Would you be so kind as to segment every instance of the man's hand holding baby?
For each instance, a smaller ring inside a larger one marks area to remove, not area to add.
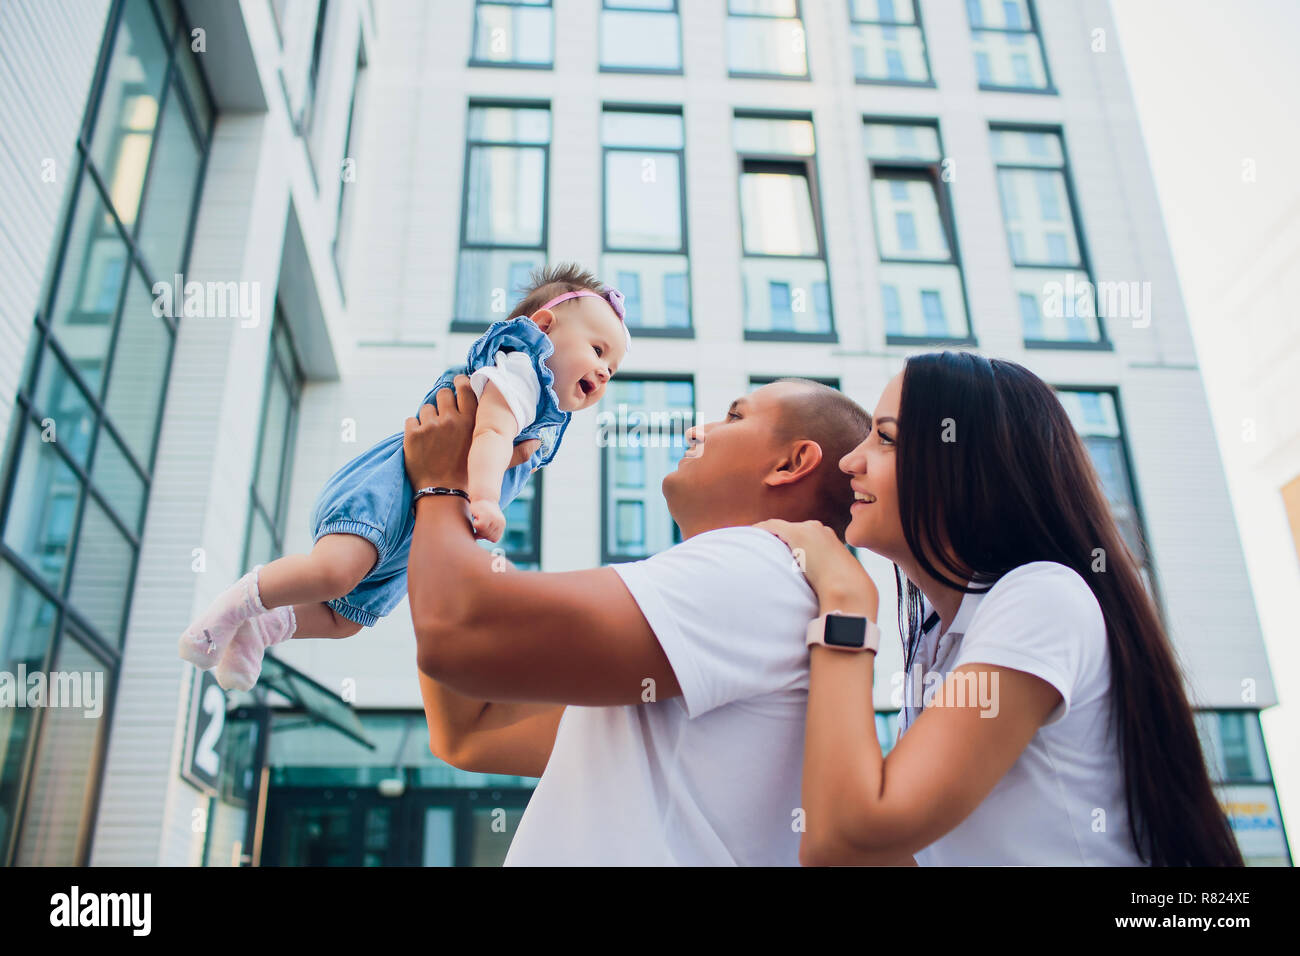
[[[457,375],[454,380],[456,390],[440,389],[435,397],[436,405],[425,404],[417,417],[405,420],[404,455],[407,474],[414,488],[438,486],[466,489],[470,485],[469,456],[474,439],[478,408],[478,401],[467,375]],[[484,489],[468,488],[476,534],[491,541],[498,541],[505,529],[505,519],[498,504],[499,485],[490,496]],[[528,460],[540,446],[540,441],[533,439],[513,446],[508,467],[513,467]]]

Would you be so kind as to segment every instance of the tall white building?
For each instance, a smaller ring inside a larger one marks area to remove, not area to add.
[[[1020,0],[494,0],[244,0],[228,6],[166,0],[16,1],[0,9],[0,170],[15,187],[0,195],[0,427],[7,431],[0,512],[0,670],[60,673],[103,706],[0,708],[0,842],[7,862],[468,864],[500,861],[532,781],[455,771],[429,755],[406,606],[355,639],[284,645],[251,695],[228,695],[176,658],[176,637],[190,617],[249,565],[310,546],[310,509],[323,480],[352,456],[400,427],[435,378],[509,307],[527,270],[548,260],[585,262],[626,294],[635,344],[602,405],[607,418],[717,419],[734,397],[778,375],[828,380],[868,407],[911,352],[962,346],[1022,362],[1055,385],[1088,444],[1122,528],[1142,562],[1185,664],[1212,770],[1245,852],[1254,862],[1290,862],[1257,715],[1275,701],[1209,415],[1121,58],[1096,39],[1113,31],[1105,0],[1058,5]],[[643,557],[677,540],[657,487],[682,445],[607,446],[591,413],[574,416],[561,454],[511,507],[503,550],[515,564],[559,571]],[[892,740],[897,637],[882,654],[876,698],[882,741]],[[866,564],[887,593],[892,569],[867,555]],[[174,315],[156,313],[170,287]]]

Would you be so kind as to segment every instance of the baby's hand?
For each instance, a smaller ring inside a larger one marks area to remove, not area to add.
[[[494,542],[498,541],[504,532],[506,523],[505,518],[497,502],[483,499],[471,500],[471,510],[476,536]]]

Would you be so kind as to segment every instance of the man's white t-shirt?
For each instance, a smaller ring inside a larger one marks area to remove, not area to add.
[[[541,392],[541,385],[532,361],[527,352],[498,350],[495,356],[495,365],[481,367],[470,374],[470,384],[476,398],[480,399],[488,381],[492,382],[504,396],[518,424],[517,434],[534,421]]]
[[[505,862],[515,865],[798,865],[800,792],[808,676],[807,625],[818,613],[818,601],[786,545],[772,534],[751,526],[704,532],[647,559],[613,566],[638,604],[665,653],[682,690],[680,697],[632,706],[567,706],[559,726],[551,757],[522,818]]]
[[[1089,586],[1076,571],[1055,562],[1032,562],[1008,572],[985,594],[966,594],[948,631],[936,641],[937,626],[924,635],[904,685],[899,740],[919,716],[925,688],[939,686],[938,678],[927,682],[926,674],[946,675],[966,663],[983,663],[1022,671],[1041,678],[1059,691],[1063,699],[1007,773],[965,821],[914,856],[919,865],[1142,865],[1131,843],[1117,735],[1107,724],[1110,704],[1110,665],[1104,616]]]

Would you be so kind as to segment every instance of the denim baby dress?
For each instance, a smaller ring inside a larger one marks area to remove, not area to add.
[[[325,603],[340,616],[364,626],[372,626],[395,607],[407,592],[407,561],[414,529],[413,494],[404,466],[402,431],[384,440],[343,466],[328,480],[317,501],[312,520],[314,541],[332,532],[360,535],[375,546],[379,557],[374,567],[350,594]],[[515,437],[514,444],[540,438],[541,445],[528,460],[508,469],[503,476],[500,505],[503,512],[524,487],[533,471],[549,463],[559,448],[571,414],[560,409],[554,387],[554,375],[544,362],[555,350],[550,339],[530,318],[525,316],[495,322],[471,345],[464,365],[444,371],[420,404],[433,404],[438,390],[454,387],[453,377],[494,365],[497,351],[527,351],[542,387],[533,421]]]

